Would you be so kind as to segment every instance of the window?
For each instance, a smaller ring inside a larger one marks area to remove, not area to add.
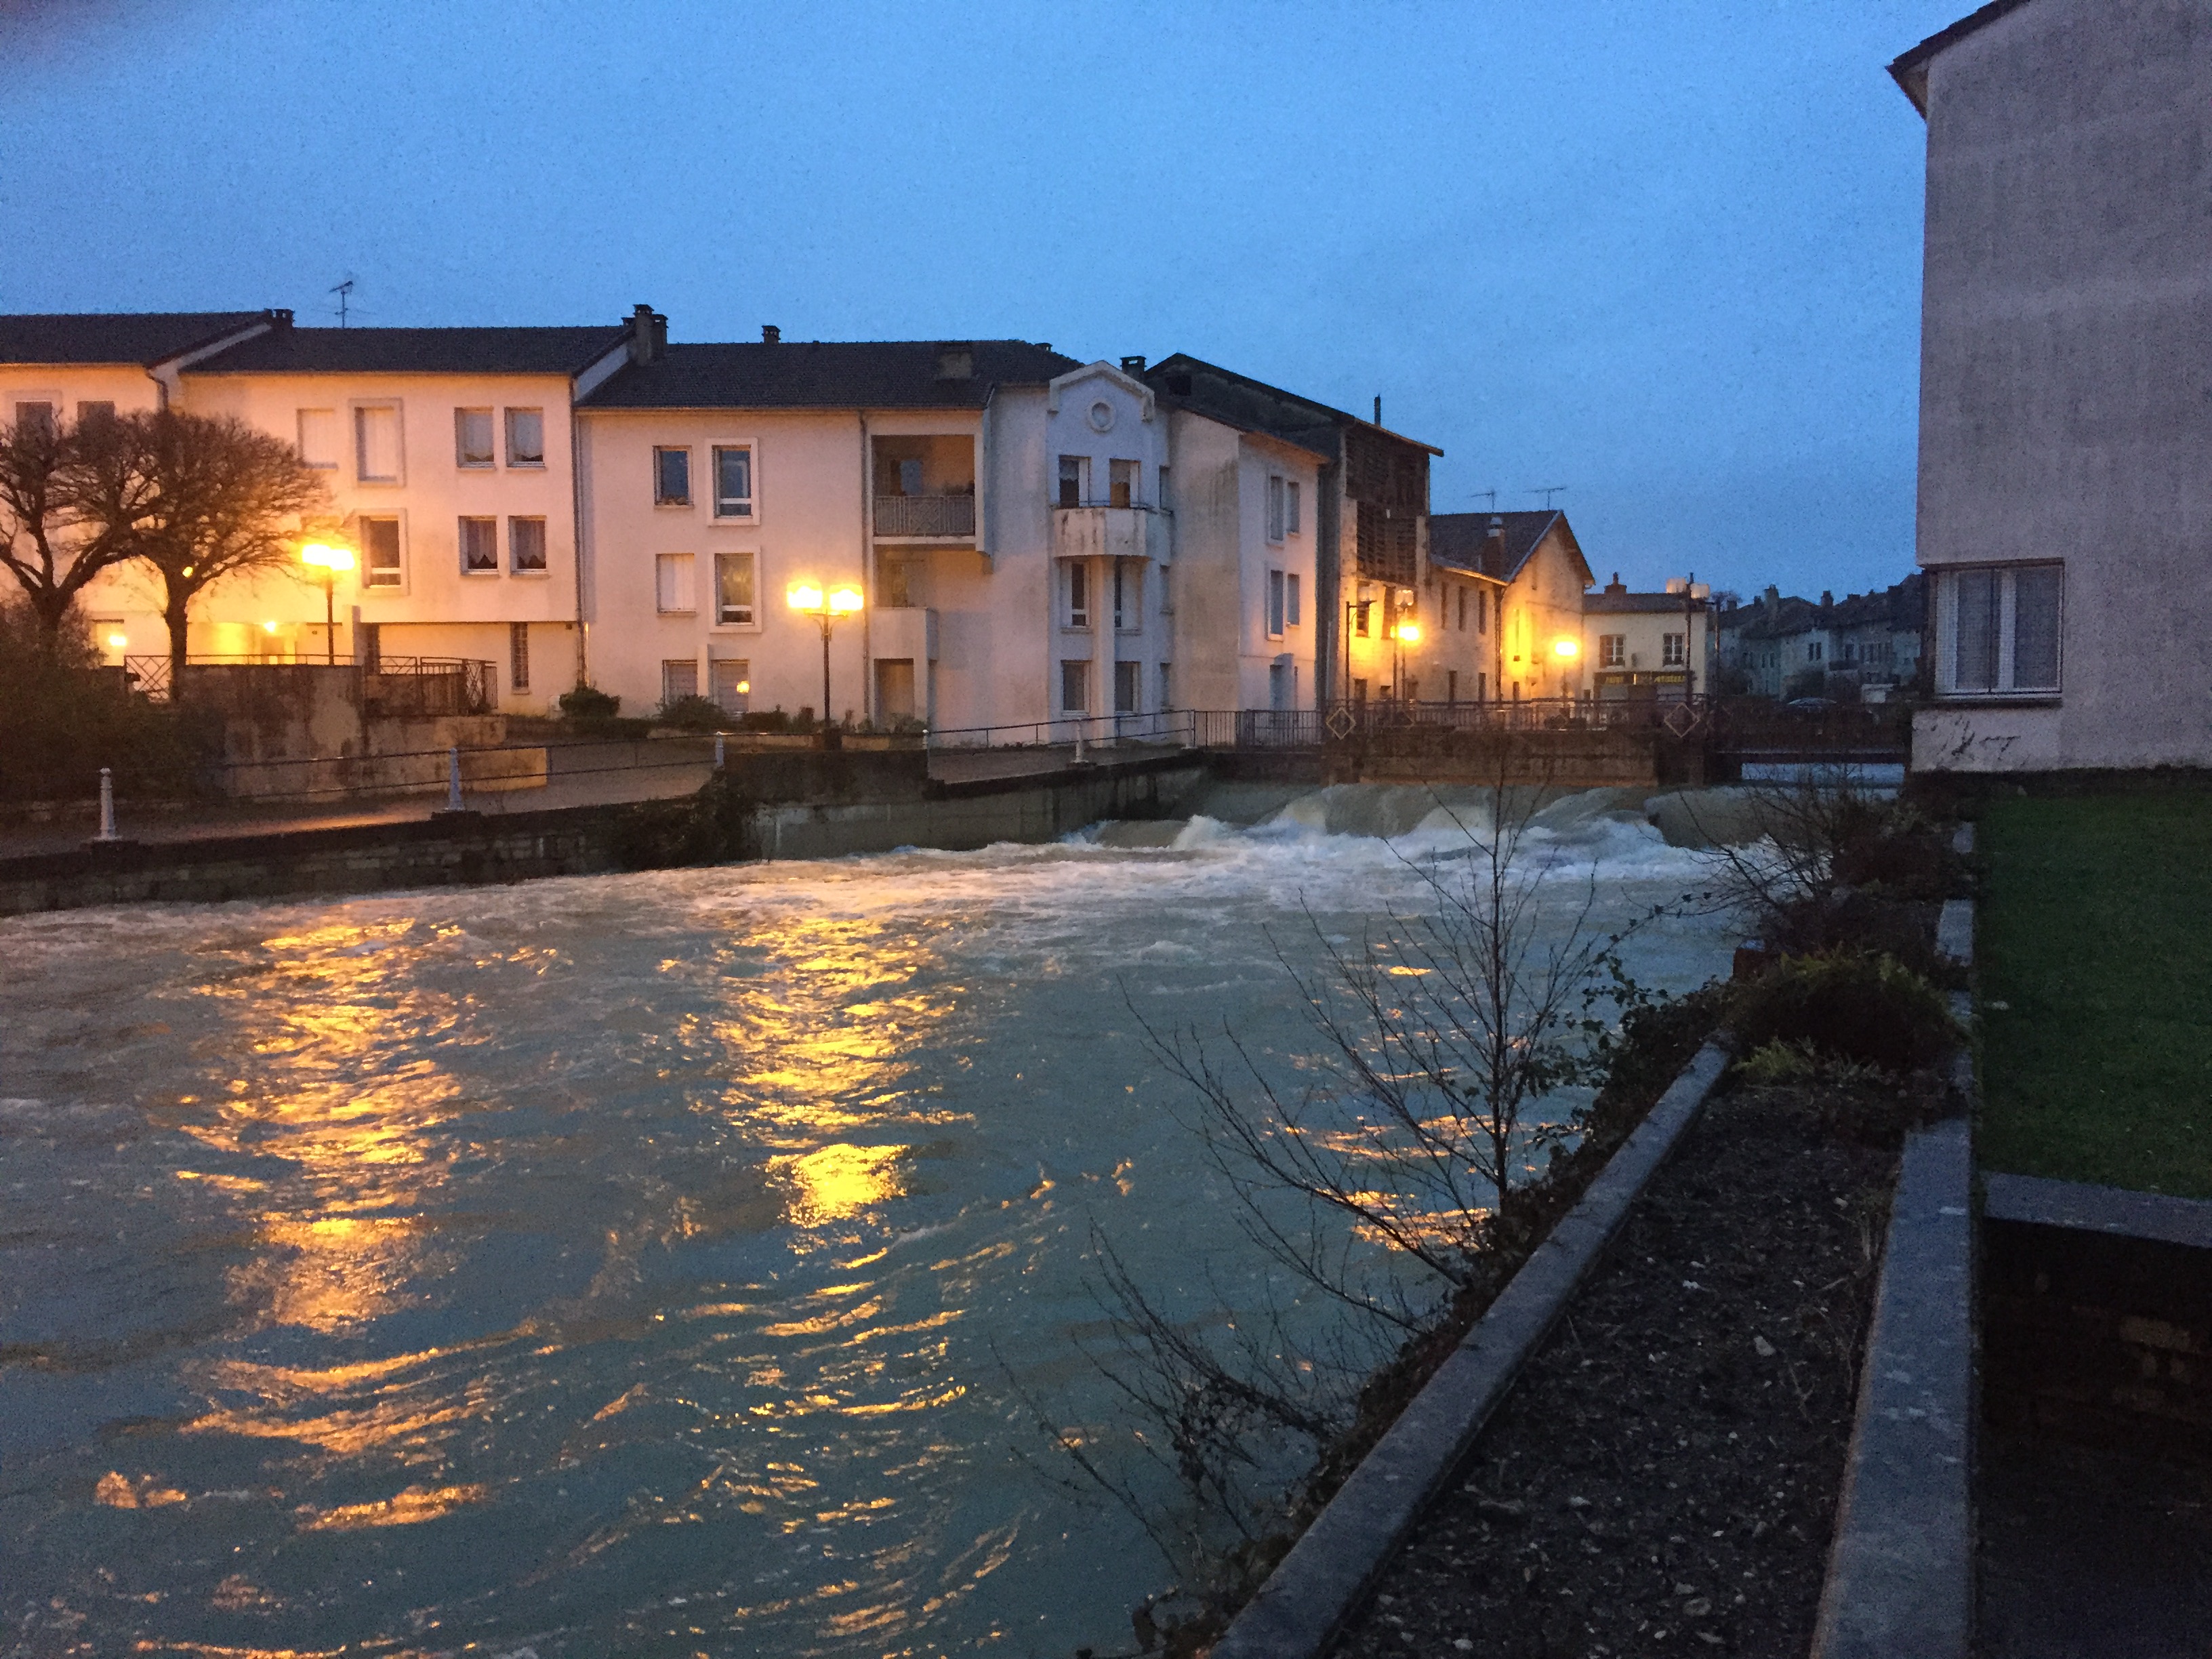
[[[712,451],[715,492],[714,514],[718,518],[750,519],[755,516],[752,452],[750,447],[717,447]]]
[[[755,589],[755,555],[750,552],[726,552],[715,554],[716,604],[715,620],[719,625],[752,625],[757,618]]]
[[[1116,560],[1113,568],[1113,592],[1115,628],[1120,630],[1134,630],[1141,628],[1141,567],[1122,560]]]
[[[1626,667],[1626,635],[1611,634],[1600,635],[1599,645],[1600,666],[1608,668]]]
[[[1806,649],[1806,657],[1808,663],[1816,663],[1822,660],[1823,652],[1822,641],[1814,641],[1808,643]]]
[[[399,520],[391,516],[364,516],[357,520],[363,550],[364,586],[396,588],[404,585]]]
[[[57,428],[57,404],[50,401],[27,399],[16,402],[14,406],[14,424],[19,431],[52,437]]]
[[[397,483],[401,481],[402,465],[400,411],[397,404],[357,405],[354,410],[357,481],[366,483]]]
[[[1088,588],[1088,567],[1079,562],[1070,562],[1066,565],[1066,624],[1069,628],[1087,629],[1090,626],[1090,607]]]
[[[656,608],[660,614],[689,614],[696,609],[693,585],[694,573],[694,556],[689,553],[671,553],[655,556]]]
[[[1357,637],[1370,637],[1372,601],[1364,599],[1356,601],[1354,607],[1354,633]]]
[[[879,608],[907,608],[915,605],[921,561],[901,550],[885,549],[878,556],[878,590],[875,602]]]
[[[1294,481],[1285,481],[1285,518],[1287,532],[1294,536],[1301,532],[1300,484]]]
[[[916,684],[914,659],[878,659],[875,662],[875,711],[878,719],[897,720],[916,718]]]
[[[711,661],[711,695],[716,704],[727,714],[739,717],[749,712],[750,687],[749,662],[744,659],[715,659]]]
[[[1686,664],[1686,635],[1680,633],[1667,633],[1662,635],[1662,666],[1680,667]]]
[[[509,409],[506,412],[507,465],[511,467],[531,468],[544,466],[544,420],[542,409]]]
[[[1466,632],[1468,610],[1467,602],[1468,593],[1466,588],[1462,587],[1457,590],[1456,607],[1457,611],[1457,631]]]
[[[1271,542],[1281,542],[1285,537],[1285,481],[1280,476],[1270,475],[1267,483],[1267,538]]]
[[[1491,612],[1490,597],[1486,590],[1480,590],[1476,592],[1477,631],[1479,635],[1487,634]]]
[[[1159,706],[1163,710],[1173,708],[1172,681],[1172,670],[1170,663],[1162,662],[1158,666],[1158,682],[1159,698]]]
[[[1364,703],[1368,697],[1368,681],[1363,678],[1355,678],[1352,682],[1352,699],[1355,703]]]
[[[1109,459],[1109,504],[1115,507],[1129,507],[1138,503],[1139,464],[1135,460]]]
[[[465,516],[459,520],[459,539],[462,572],[465,574],[496,574],[499,569],[496,539],[496,519]]]
[[[691,505],[690,465],[690,454],[688,448],[657,447],[654,450],[654,500],[657,506],[688,506]]]
[[[1065,712],[1079,714],[1085,712],[1087,705],[1088,661],[1063,660],[1060,665],[1060,706]]]
[[[1297,573],[1288,573],[1285,578],[1286,594],[1285,619],[1287,626],[1293,628],[1302,626],[1301,578]]]
[[[1118,714],[1133,714],[1139,711],[1141,664],[1135,661],[1116,661],[1115,665],[1115,712]]]
[[[1446,673],[1447,705],[1455,705],[1458,699],[1458,689],[1459,673],[1457,670],[1448,670]]]
[[[2060,636],[2063,566],[2045,565],[1966,569],[1942,573],[1938,592],[1938,686],[1945,693],[2051,693],[2060,690]]]
[[[1081,456],[1064,454],[1059,457],[1057,505],[1063,507],[1080,507],[1084,501],[1087,459]]]
[[[1156,469],[1158,506],[1161,511],[1172,511],[1172,500],[1170,491],[1170,468],[1164,464]]]
[[[338,431],[336,411],[330,409],[300,409],[297,413],[298,448],[304,462],[313,468],[335,470],[338,465]]]
[[[509,682],[511,690],[518,692],[528,690],[530,684],[529,632],[527,623],[515,623],[509,627]]]
[[[1269,708],[1275,711],[1288,711],[1295,707],[1296,668],[1293,665],[1276,663],[1269,665]]]
[[[76,406],[76,422],[80,426],[113,420],[116,413],[114,402],[104,400],[81,401]]]
[[[695,658],[663,660],[661,666],[661,689],[663,707],[698,695],[699,678],[698,663]]]
[[[508,522],[511,571],[519,574],[542,574],[547,571],[546,520],[541,517],[511,517]]]
[[[1285,573],[1276,569],[1267,571],[1266,630],[1268,638],[1280,637],[1284,631],[1286,599]]]
[[[456,465],[466,469],[489,469],[495,466],[493,412],[489,409],[455,409]]]

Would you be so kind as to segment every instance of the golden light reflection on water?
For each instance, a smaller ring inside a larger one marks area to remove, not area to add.
[[[771,1158],[769,1170],[796,1188],[788,1212],[794,1224],[811,1227],[854,1218],[873,1206],[901,1194],[904,1188],[899,1163],[909,1149],[902,1146],[868,1146],[835,1142],[803,1155]]]
[[[442,1516],[463,1507],[484,1502],[489,1489],[480,1484],[465,1484],[434,1488],[412,1485],[388,1499],[335,1507],[326,1510],[303,1510],[301,1525],[306,1531],[349,1530],[415,1524]]]

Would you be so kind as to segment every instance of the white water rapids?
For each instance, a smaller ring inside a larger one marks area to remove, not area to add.
[[[1075,1504],[1022,1459],[1053,1457],[1004,1381],[1080,1414],[1100,1405],[1075,1343],[1098,1324],[1083,1258],[1092,1219],[1170,1301],[1259,1272],[1122,1000],[1162,1024],[1231,1024],[1265,1062],[1289,1066],[1314,1042],[1271,946],[1421,905],[1416,861],[1465,849],[1465,836],[1426,789],[1307,792],[1224,789],[1188,823],[1109,825],[1056,845],[736,866],[314,902],[119,908],[0,921],[0,1596],[15,1653],[722,1655],[1055,1654],[1127,1648],[1128,1606],[1165,1584],[1165,1569],[1124,1516]],[[1702,869],[1613,791],[1548,807],[1534,840],[1577,879],[1595,864],[1607,927],[1698,883]],[[1724,968],[1721,922],[1689,918],[1639,934],[1628,959],[1644,982],[1680,991]]]

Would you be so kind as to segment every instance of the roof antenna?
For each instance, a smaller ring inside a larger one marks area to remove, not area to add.
[[[1497,498],[1499,491],[1493,488],[1487,489],[1471,492],[1471,499],[1487,499],[1490,512],[1494,515],[1497,510]]]
[[[1529,491],[1544,496],[1544,506],[1546,510],[1552,510],[1554,505],[1553,497],[1565,490],[1569,487],[1565,485],[1538,487]]]
[[[327,291],[338,295],[337,313],[341,329],[348,325],[350,291],[356,284],[356,277],[349,276]]]

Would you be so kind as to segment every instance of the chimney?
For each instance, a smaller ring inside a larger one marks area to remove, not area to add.
[[[264,313],[273,331],[283,331],[290,330],[294,325],[295,318],[293,310],[289,308],[271,308]]]
[[[779,325],[763,324],[761,330],[761,337],[763,343],[773,345],[781,343],[781,331]]]
[[[1627,591],[1622,581],[1619,573],[1615,572],[1612,575],[1611,580],[1603,590],[1607,596],[1625,595]]]
[[[666,319],[647,304],[635,305],[629,324],[629,353],[631,362],[637,364],[656,363],[665,357],[666,341]]]
[[[1481,558],[1482,567],[1487,574],[1502,578],[1506,574],[1504,565],[1504,529],[1502,516],[1494,513],[1491,518]]]
[[[1374,406],[1373,423],[1379,428],[1382,423],[1382,401],[1380,394],[1376,394],[1374,398]]]
[[[1832,609],[1834,604],[1832,591],[1824,590],[1820,597],[1820,605],[1823,610]]]
[[[1120,367],[1124,373],[1133,376],[1141,376],[1146,370],[1147,359],[1144,355],[1125,355],[1120,358]]]
[[[1778,589],[1771,584],[1764,590],[1763,599],[1764,607],[1770,619],[1773,618],[1778,612],[1779,597]]]

